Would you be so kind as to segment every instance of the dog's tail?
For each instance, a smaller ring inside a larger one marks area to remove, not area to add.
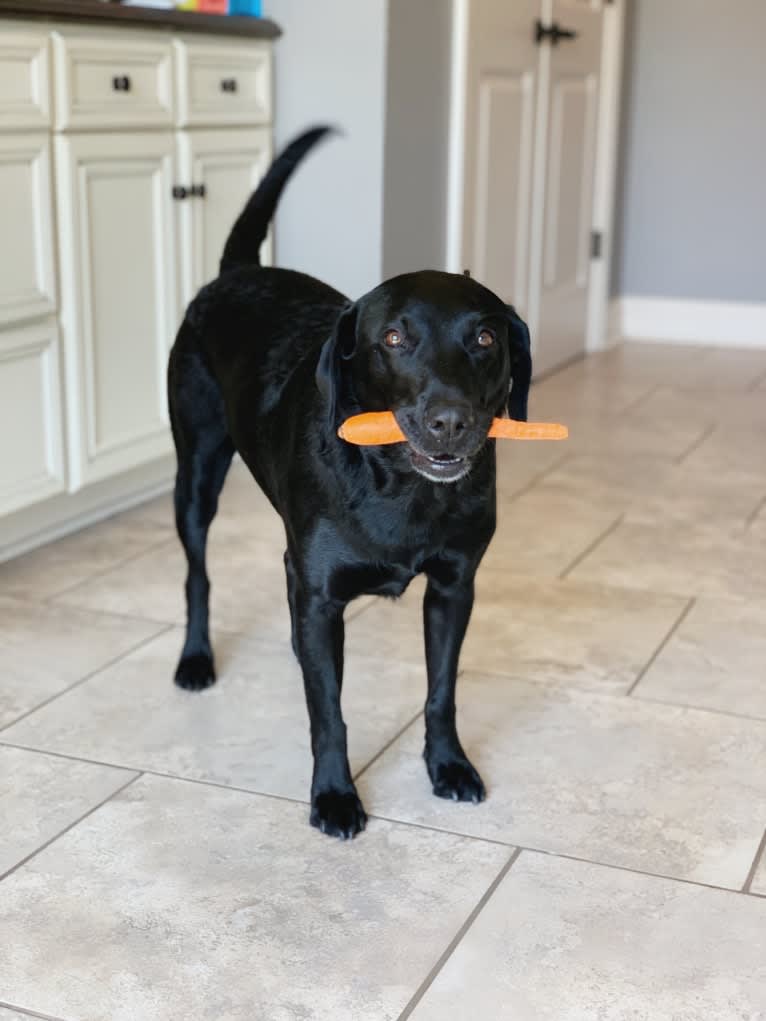
[[[292,174],[304,157],[321,139],[334,130],[328,126],[317,126],[307,131],[292,141],[273,162],[234,225],[225,246],[220,265],[221,274],[239,265],[260,265],[260,249],[265,239],[269,225],[283,190]]]

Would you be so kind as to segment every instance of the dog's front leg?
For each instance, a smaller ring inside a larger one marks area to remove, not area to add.
[[[316,595],[303,592],[298,588],[295,593],[294,618],[297,651],[302,669],[310,724],[314,768],[312,785],[310,822],[324,833],[345,839],[352,838],[366,826],[366,815],[352,780],[347,754],[346,727],[342,717],[340,696],[342,683],[344,631],[343,606]]]
[[[424,603],[424,628],[428,682],[428,695],[425,708],[426,735],[424,757],[434,793],[438,796],[455,800],[479,802],[485,798],[485,788],[480,776],[466,756],[457,734],[455,692],[460,651],[470,618],[474,599],[474,569],[449,568],[430,573]]]

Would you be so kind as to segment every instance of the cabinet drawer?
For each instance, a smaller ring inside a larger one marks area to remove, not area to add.
[[[47,35],[9,25],[3,25],[0,29],[0,131],[46,127],[50,122],[50,91]]]
[[[253,43],[202,42],[184,39],[176,41],[177,107],[177,122],[179,126],[257,125],[269,122],[271,118],[271,57],[268,45]]]
[[[93,128],[149,127],[173,124],[172,50],[169,38],[152,36],[147,38],[124,37],[120,34],[68,33],[57,31],[53,33],[55,88],[55,125],[58,130],[79,130]]]
[[[19,510],[64,490],[61,393],[59,372],[58,337],[55,321],[50,321],[0,333],[0,406],[3,410],[3,427],[0,431],[0,515]]]

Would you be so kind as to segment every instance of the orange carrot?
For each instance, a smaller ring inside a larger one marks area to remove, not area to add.
[[[406,438],[393,413],[388,411],[366,413],[353,416],[346,420],[338,430],[338,436],[355,445],[382,445],[405,442]],[[493,438],[533,440],[560,440],[568,438],[568,430],[565,426],[553,423],[528,423],[507,419],[494,418],[488,435]]]

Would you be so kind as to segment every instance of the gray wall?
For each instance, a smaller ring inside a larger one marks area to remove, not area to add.
[[[314,274],[354,298],[377,284],[381,279],[383,239],[383,160],[385,104],[386,0],[264,0],[264,12],[282,27],[284,34],[275,46],[275,141],[279,147],[306,127],[318,123],[333,123],[345,133],[324,143],[298,171],[285,192],[276,221],[276,260],[279,265]]]
[[[617,255],[613,275],[612,292],[625,295],[760,302],[766,299],[766,0],[630,0],[631,13],[628,21],[621,157],[622,177],[618,191]]]
[[[385,166],[384,180],[383,277],[425,268],[444,269],[446,261],[447,173],[452,0],[390,0],[388,23]]]

